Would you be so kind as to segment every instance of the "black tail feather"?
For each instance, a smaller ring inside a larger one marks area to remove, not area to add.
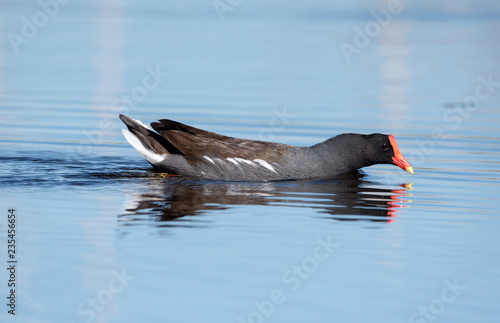
[[[181,150],[172,145],[167,139],[153,131],[145,127],[141,124],[134,120],[124,115],[119,114],[119,117],[124,123],[127,127],[129,131],[133,133],[143,144],[143,145],[151,150],[157,154],[163,155],[168,153],[171,154],[183,154]]]

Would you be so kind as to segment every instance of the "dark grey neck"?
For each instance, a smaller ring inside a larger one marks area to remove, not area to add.
[[[364,154],[366,142],[362,135],[356,134],[343,134],[309,147],[303,149],[304,156],[308,156],[308,163],[314,163],[309,165],[313,170],[317,177],[325,177],[334,176],[361,168],[366,166],[370,166],[371,164]]]

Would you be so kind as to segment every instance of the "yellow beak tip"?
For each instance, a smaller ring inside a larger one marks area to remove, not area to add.
[[[412,183],[407,183],[405,184],[402,185],[407,189],[410,190],[414,189],[412,187]]]
[[[413,175],[414,173],[412,167],[408,166],[410,167],[406,167],[405,170],[406,171],[411,174]]]

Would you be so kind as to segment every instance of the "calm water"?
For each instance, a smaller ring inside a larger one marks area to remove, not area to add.
[[[402,7],[390,9],[385,1],[332,2],[266,1],[217,2],[199,1],[158,4],[152,1],[117,0],[45,5],[5,1],[0,4],[0,239],[1,268],[7,268],[7,209],[17,208],[16,317],[7,314],[8,270],[0,270],[1,322],[498,322],[500,279],[500,127],[500,7],[496,1],[402,2]],[[164,117],[227,135],[309,146],[343,132],[392,133],[416,174],[412,176],[393,166],[373,166],[353,175],[327,180],[250,183],[240,182],[196,181],[153,173],[145,160],[122,138],[119,112],[148,123]]]

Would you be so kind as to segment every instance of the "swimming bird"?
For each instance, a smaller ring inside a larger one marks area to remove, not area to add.
[[[153,167],[157,171],[199,179],[246,181],[325,178],[330,178],[365,167],[377,164],[393,164],[412,174],[414,170],[399,151],[393,136],[378,133],[370,134],[344,133],[309,147],[302,147],[270,142],[230,137],[192,127],[172,120],[164,119],[151,123],[152,129],[138,120],[121,115],[119,116],[128,129],[121,129],[126,139]]]

